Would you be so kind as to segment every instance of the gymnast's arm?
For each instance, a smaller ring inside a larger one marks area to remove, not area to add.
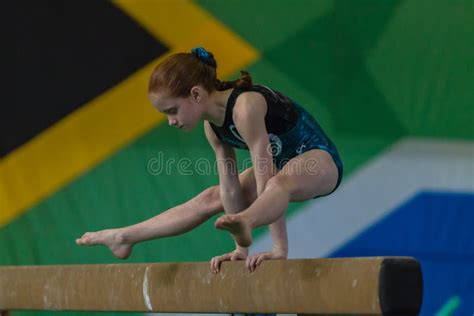
[[[241,212],[246,207],[245,203],[246,199],[244,198],[242,188],[239,180],[239,176],[236,164],[236,158],[234,149],[231,146],[220,141],[212,129],[209,122],[205,121],[205,133],[208,140],[216,155],[216,159],[219,173],[219,182],[220,196],[222,204],[226,213],[233,214]],[[247,248],[241,247],[236,244],[236,248],[246,255],[248,252]]]
[[[219,186],[221,199],[224,209],[227,213],[235,214],[241,211],[245,208],[244,199],[236,165],[236,158],[234,149],[229,145],[224,143],[219,140],[210,126],[209,122],[205,121],[205,133],[208,140],[216,155],[216,159],[219,173]]]
[[[236,101],[234,109],[234,121],[240,134],[249,147],[252,158],[257,186],[257,194],[259,195],[264,191],[267,181],[276,174],[277,171],[272,158],[270,145],[265,123],[265,117],[267,110],[266,101],[262,95],[254,92],[241,94]],[[269,258],[273,256],[280,258],[286,258],[288,253],[288,243],[286,222],[284,216],[279,219],[270,225],[270,230],[273,242],[273,248],[271,253],[259,254],[257,257]]]
[[[265,117],[267,110],[267,105],[265,99],[261,94],[254,92],[247,92],[240,95],[237,99],[234,107],[233,118],[237,129],[239,133],[245,141],[249,149],[253,165],[257,188],[257,195],[260,196],[264,190],[268,180],[276,174],[276,168],[274,164],[268,134],[265,123]]]

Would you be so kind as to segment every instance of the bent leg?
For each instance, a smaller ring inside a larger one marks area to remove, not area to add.
[[[216,227],[228,230],[232,233],[241,246],[248,247],[252,242],[250,233],[252,229],[264,225],[272,224],[283,216],[287,208],[290,201],[303,201],[311,198],[315,196],[327,194],[336,186],[338,173],[337,167],[329,154],[322,150],[314,149],[293,158],[286,164],[284,168],[268,181],[262,194],[244,211],[236,215],[225,215],[219,218],[216,222]]]

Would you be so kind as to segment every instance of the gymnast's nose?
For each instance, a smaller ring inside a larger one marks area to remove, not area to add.
[[[178,122],[177,121],[175,118],[172,118],[168,117],[168,121],[170,126],[176,126]]]

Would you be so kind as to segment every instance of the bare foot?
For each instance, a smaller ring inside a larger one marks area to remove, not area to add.
[[[129,257],[132,251],[133,244],[127,243],[124,240],[118,229],[109,229],[96,232],[89,232],[85,233],[82,237],[76,240],[76,244],[81,246],[85,246],[102,245],[107,246],[112,252],[114,256],[120,259],[125,259]]]
[[[219,229],[228,230],[234,236],[236,241],[240,246],[244,247],[248,247],[252,244],[252,240],[251,229],[250,225],[245,221],[238,215],[230,214],[226,214],[217,219],[215,223],[215,227]]]

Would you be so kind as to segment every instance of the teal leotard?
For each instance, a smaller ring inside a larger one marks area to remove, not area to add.
[[[338,169],[338,179],[337,184],[331,193],[335,191],[341,182],[343,174],[343,164],[336,147],[317,122],[305,109],[282,94],[265,86],[259,85],[254,85],[250,87],[245,87],[234,88],[228,99],[224,123],[221,127],[211,123],[210,125],[219,139],[225,143],[237,148],[248,149],[247,145],[238,132],[232,118],[233,107],[238,96],[242,93],[252,91],[261,93],[264,97],[267,103],[267,113],[265,117],[265,122],[270,142],[272,148],[273,160],[277,168],[280,169],[292,158],[312,149],[319,149],[327,151],[333,159]]]

